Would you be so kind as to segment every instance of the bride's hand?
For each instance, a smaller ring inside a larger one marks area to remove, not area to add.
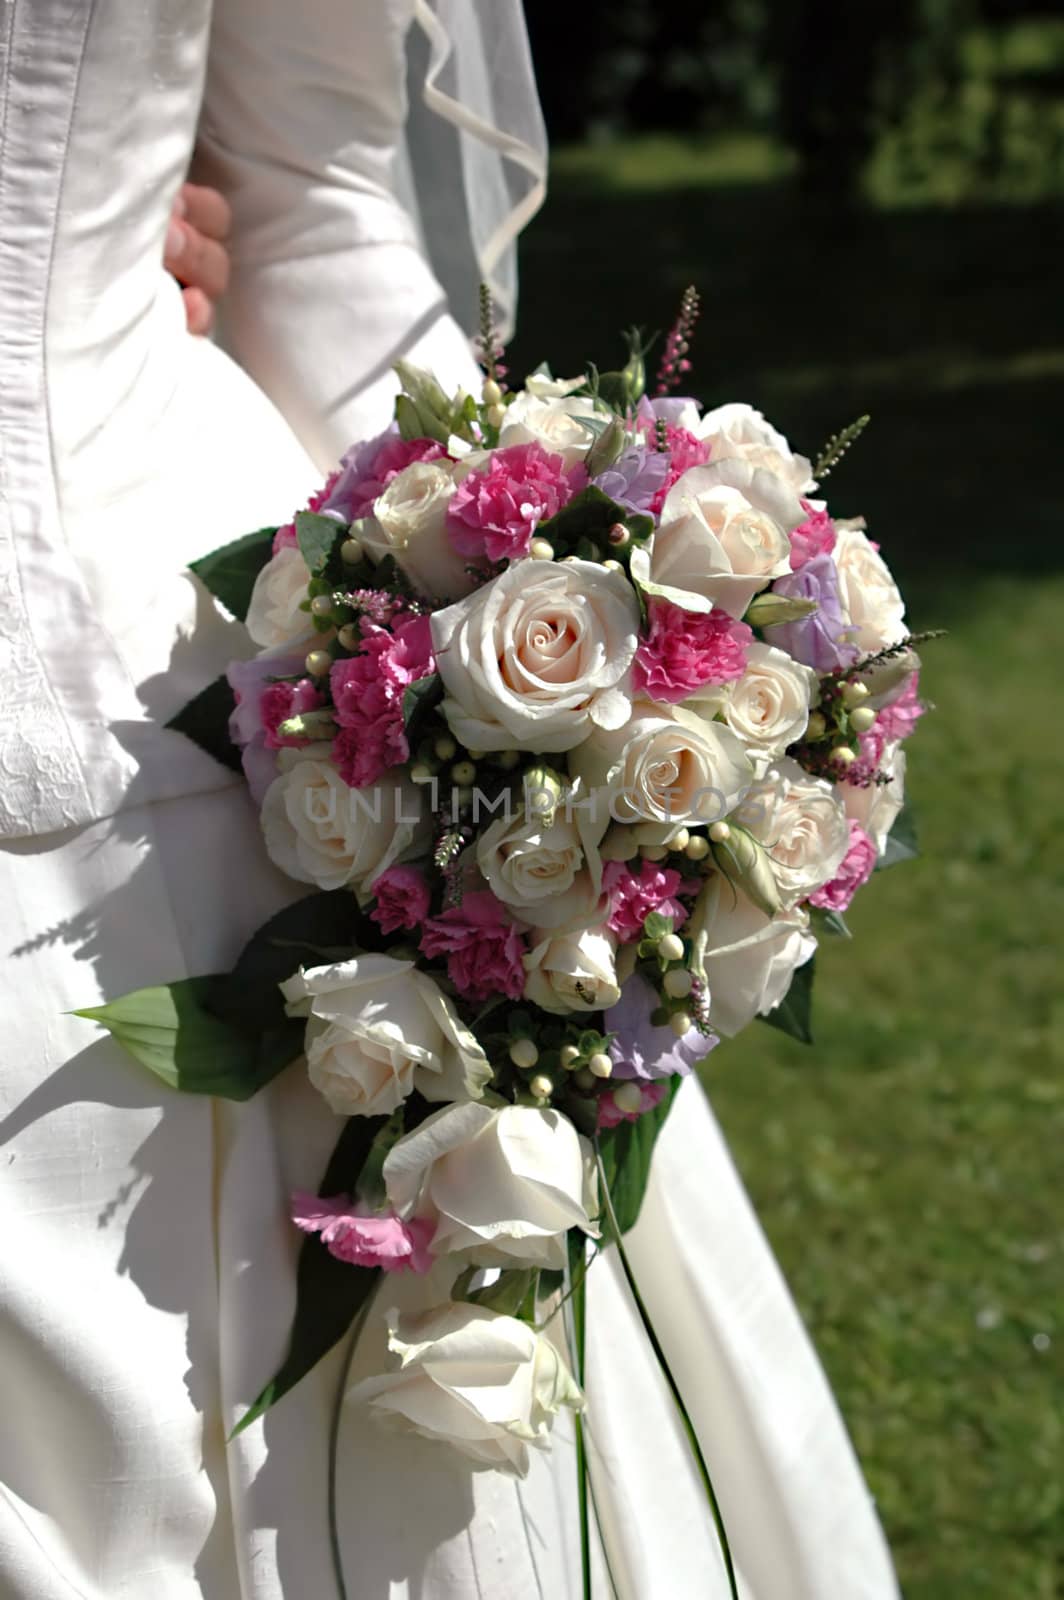
[[[181,283],[188,331],[196,336],[208,333],[214,320],[214,306],[226,287],[229,274],[229,259],[225,244],[230,225],[230,208],[222,195],[212,188],[185,183],[176,198],[168,227],[164,255],[164,266]]]

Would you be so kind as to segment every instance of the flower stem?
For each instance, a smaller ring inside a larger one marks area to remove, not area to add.
[[[585,1240],[581,1234],[577,1242],[570,1238],[569,1253],[569,1293],[572,1333],[572,1357],[577,1382],[583,1389],[585,1358],[586,1302],[585,1282],[587,1268]],[[589,1469],[582,1415],[577,1410],[574,1414],[574,1423],[578,1488],[583,1600],[592,1600],[590,1556],[589,1487]],[[580,1268],[578,1278],[574,1273],[574,1263]]]
[[[356,1347],[376,1292],[375,1287],[363,1303],[351,1328],[330,1419],[327,1498],[330,1547],[338,1600],[348,1600],[344,1578],[339,1536],[337,1505],[337,1477],[338,1445],[341,1417],[351,1367]]]
[[[626,1281],[647,1336],[678,1411],[691,1450],[697,1465],[713,1518],[727,1575],[732,1600],[739,1600],[737,1584],[730,1548],[719,1504],[697,1436],[680,1391],[638,1288],[624,1244],[614,1208],[597,1139],[595,1143],[600,1190]]]

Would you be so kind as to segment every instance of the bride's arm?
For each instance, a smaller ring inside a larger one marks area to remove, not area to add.
[[[406,36],[416,6],[411,0],[216,0],[196,175],[222,189],[232,209],[230,288],[221,312],[221,340],[275,402],[324,471],[352,441],[379,430],[389,419],[395,387],[391,366],[398,355],[434,368],[446,384],[471,386],[478,381],[468,344],[422,251],[416,219],[399,198],[401,145],[406,114]]]

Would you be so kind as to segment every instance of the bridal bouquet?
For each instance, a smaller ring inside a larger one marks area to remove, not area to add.
[[[291,1353],[241,1425],[275,1401],[348,1330],[386,1274],[429,1274],[430,1310],[389,1316],[389,1365],[348,1396],[432,1439],[446,1439],[479,1465],[523,1475],[560,1407],[582,1408],[579,1336],[567,1362],[547,1326],[561,1301],[579,1314],[589,1250],[621,1238],[637,1217],[654,1142],[681,1079],[719,1042],[759,1016],[806,1039],[817,937],[846,934],[844,911],[876,867],[913,852],[902,814],[904,743],[919,716],[918,665],[899,592],[862,520],[834,517],[818,489],[860,428],[833,439],[815,467],[750,406],[676,399],[698,301],[689,291],[649,399],[638,338],[624,370],[558,381],[544,368],[510,391],[490,322],[483,329],[483,394],[448,396],[429,374],[401,365],[394,425],[350,450],[305,512],[203,559],[196,570],[261,648],[184,711],[175,724],[245,771],[272,861],[311,891],[257,933],[233,972],[146,990],[91,1012],[150,1067],[184,1090],[246,1097],[295,1060],[338,1117],[338,1146],[318,1194],[295,1194],[291,1218],[305,1240]]]

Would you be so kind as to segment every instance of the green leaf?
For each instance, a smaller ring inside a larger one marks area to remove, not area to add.
[[[883,851],[876,864],[876,870],[881,870],[908,860],[916,859],[919,854],[915,817],[911,805],[905,805],[897,817],[892,827]]]
[[[795,970],[788,993],[776,1008],[761,1016],[760,1020],[803,1043],[813,1044],[812,1021],[812,996],[815,960],[811,959]]]
[[[607,537],[609,528],[619,522],[628,527],[634,539],[642,540],[653,527],[652,519],[631,513],[593,485],[577,494],[551,518],[538,526],[537,535],[549,539],[558,550],[575,546],[582,537],[592,540],[603,549],[609,548]],[[586,424],[588,419],[579,419]]]
[[[524,1321],[534,1322],[539,1269],[531,1268],[503,1270],[493,1283],[481,1289],[466,1293],[465,1299],[469,1302]]]
[[[810,911],[813,927],[818,933],[822,932],[828,935],[852,940],[853,936],[841,913],[816,907],[812,907]]]
[[[438,673],[432,673],[409,684],[404,691],[403,702],[403,715],[407,740],[412,749],[421,737],[427,717],[443,698],[443,683]]]
[[[299,548],[311,576],[321,576],[329,564],[334,550],[347,537],[347,526],[332,517],[303,511],[294,518]]]
[[[301,1037],[250,1034],[213,1013],[208,1004],[219,979],[209,976],[182,980],[168,985],[140,989],[104,1006],[83,1008],[74,1014],[102,1023],[127,1052],[175,1090],[245,1101],[301,1053]]]
[[[165,725],[169,728],[184,734],[222,764],[236,771],[242,771],[241,754],[229,736],[229,718],[235,707],[235,698],[227,677],[223,674],[198,694]]]
[[[211,593],[239,620],[245,621],[256,577],[271,557],[275,528],[264,528],[248,534],[191,563],[190,567]]]
[[[317,1235],[308,1235],[303,1242],[297,1272],[296,1306],[288,1350],[281,1367],[234,1428],[230,1438],[235,1437],[291,1390],[341,1340],[378,1282],[379,1270],[358,1267],[333,1257]],[[353,1192],[377,1132],[387,1118],[352,1117],[345,1123],[318,1192],[323,1199]]]
[[[599,1147],[614,1209],[622,1233],[628,1231],[638,1219],[648,1179],[654,1145],[669,1113],[682,1079],[675,1075],[668,1083],[666,1095],[656,1108],[645,1113],[635,1121],[626,1121],[599,1135]]]
[[[645,919],[643,925],[643,938],[655,942],[673,931],[673,922],[671,917],[667,917],[658,912],[651,912]]]

